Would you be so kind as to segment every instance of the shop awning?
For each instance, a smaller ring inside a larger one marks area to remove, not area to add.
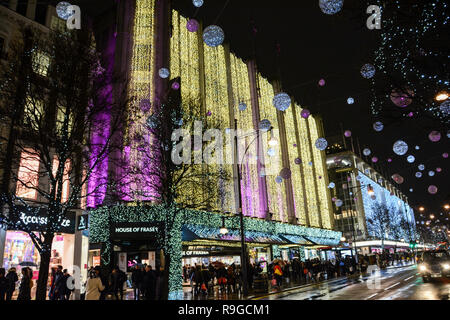
[[[225,241],[240,241],[241,239],[240,231],[233,229],[229,229],[227,235],[221,235],[218,228],[214,228],[201,226],[197,225],[184,225],[182,229],[182,241],[208,240]],[[283,237],[276,235],[268,233],[252,231],[245,231],[245,241],[255,243],[280,244],[285,244],[288,242]]]
[[[286,241],[293,244],[304,245],[308,245],[315,244],[306,238],[306,237],[295,235],[282,234],[281,237],[286,239]]]
[[[338,245],[340,241],[340,239],[323,238],[319,237],[314,237],[308,236],[310,237],[303,237],[306,239],[316,245],[330,246],[333,247]]]

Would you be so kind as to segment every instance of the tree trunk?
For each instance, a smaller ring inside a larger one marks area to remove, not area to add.
[[[163,276],[163,280],[161,284],[162,285],[161,292],[161,300],[165,300],[167,301],[169,297],[169,273],[171,262],[171,258],[169,254],[167,253],[164,254],[165,260],[165,262]]]
[[[53,235],[45,237],[44,243],[43,250],[40,254],[40,259],[39,274],[37,283],[36,296],[36,300],[46,300],[47,292],[47,285],[48,281],[49,269],[51,254],[51,247],[53,239]]]

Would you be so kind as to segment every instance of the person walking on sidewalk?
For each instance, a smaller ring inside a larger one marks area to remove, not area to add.
[[[134,292],[134,300],[140,300],[141,289],[142,283],[142,272],[138,265],[136,265],[132,272],[131,278]]]
[[[101,270],[99,266],[97,266],[90,272],[89,276],[89,280],[88,278],[86,286],[85,300],[99,300],[101,296],[101,292],[105,290],[105,286],[104,286],[100,277],[100,272]]]
[[[21,269],[22,277],[19,289],[19,294],[17,300],[31,300],[31,290],[33,282],[32,281],[30,274],[31,269],[27,268],[29,267],[25,267]]]
[[[273,271],[275,279],[276,279],[277,287],[280,291],[281,290],[282,282],[283,277],[282,279],[283,274],[280,261],[276,264],[275,265]]]
[[[8,281],[8,289],[6,295],[6,300],[8,300],[8,301],[12,299],[12,296],[16,288],[16,284],[19,279],[15,268],[10,268],[6,276],[6,278]]]
[[[6,271],[4,268],[0,268],[0,301],[4,301],[6,300],[6,296],[9,288],[9,282],[5,275]]]

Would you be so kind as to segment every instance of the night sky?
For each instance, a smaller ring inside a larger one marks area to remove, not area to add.
[[[205,27],[210,24],[216,24],[222,27],[225,32],[225,41],[229,43],[233,52],[244,59],[252,58],[255,51],[259,69],[268,79],[275,79],[280,73],[284,90],[292,95],[302,106],[322,115],[327,136],[331,136],[341,134],[341,125],[344,130],[351,130],[354,140],[358,139],[361,149],[368,147],[379,159],[379,165],[384,167],[390,175],[399,172],[406,180],[399,188],[408,196],[412,206],[424,205],[429,213],[443,212],[442,206],[450,201],[449,189],[448,160],[442,157],[442,153],[450,151],[448,140],[443,130],[440,142],[430,142],[427,134],[438,126],[430,120],[409,118],[401,122],[390,123],[384,121],[385,129],[381,132],[376,132],[371,128],[374,120],[370,113],[370,82],[360,76],[360,67],[366,63],[372,63],[374,50],[378,44],[379,31],[366,29],[366,6],[360,1],[345,0],[343,10],[335,15],[327,15],[321,12],[317,0],[279,0],[275,1],[251,0],[206,0],[201,8],[194,7],[191,0],[173,0],[173,6],[187,16],[202,20]],[[417,160],[411,164],[406,161],[406,155],[401,157],[392,153],[392,144],[399,139],[406,141],[410,147],[407,154],[413,154]],[[87,4],[89,10],[98,14],[105,10],[113,1],[102,0],[95,2],[95,9],[91,4]],[[414,175],[420,162],[425,164],[426,168],[421,179],[417,179]],[[428,194],[427,189],[430,184],[436,185],[440,191],[434,195]],[[439,166],[443,169],[433,177],[428,176],[428,170],[434,170]],[[346,103],[347,97],[353,97],[356,102],[350,106]],[[318,82],[322,77],[327,84],[323,87],[318,86]],[[257,28],[256,39],[252,34],[252,24]],[[82,9],[87,1],[78,1]],[[277,42],[280,49],[280,55],[277,60]],[[390,157],[394,160],[389,165],[386,159]],[[415,145],[420,146],[420,150],[414,150]],[[100,6],[101,2],[106,6]]]

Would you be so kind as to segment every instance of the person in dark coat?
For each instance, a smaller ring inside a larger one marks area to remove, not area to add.
[[[204,293],[207,293],[209,289],[209,282],[211,279],[210,273],[208,269],[205,266],[201,271],[202,279],[202,283],[204,283],[206,287],[206,292]]]
[[[156,283],[156,276],[154,271],[150,265],[145,266],[145,272],[143,276],[143,289],[145,297],[145,300],[153,300],[155,299]]]
[[[195,294],[198,294],[200,291],[201,285],[203,281],[202,273],[201,270],[201,266],[197,264],[194,276],[195,286]]]
[[[67,269],[64,269],[63,272],[63,280],[64,288],[63,299],[61,300],[69,300],[72,293],[73,289],[75,286],[75,281],[73,277],[69,274]],[[71,284],[69,288],[69,286],[70,282]]]
[[[8,281],[8,289],[6,295],[6,300],[11,300],[12,298],[12,296],[16,288],[16,284],[18,280],[18,276],[15,268],[10,268],[6,276],[6,278]]]
[[[111,275],[110,276],[110,282],[109,280],[111,290],[117,300],[119,300],[119,292],[120,294],[120,300],[123,300],[123,287],[124,283],[126,280],[126,274],[116,266],[112,271]]]
[[[2,301],[6,300],[6,296],[9,288],[9,284],[8,280],[5,275],[6,271],[4,268],[0,268],[0,301]]]
[[[65,299],[66,287],[66,282],[64,278],[63,269],[61,265],[58,265],[55,276],[55,283],[54,292],[52,300],[63,300]]]
[[[139,267],[139,266],[136,265],[134,269],[132,271],[131,279],[134,291],[134,299],[136,300],[140,300],[141,289],[142,283],[143,273]]]
[[[21,271],[22,275],[21,284],[20,282],[19,292],[17,300],[31,300],[31,281],[32,281],[30,273],[31,273],[31,269],[27,268],[29,267],[23,267]]]

